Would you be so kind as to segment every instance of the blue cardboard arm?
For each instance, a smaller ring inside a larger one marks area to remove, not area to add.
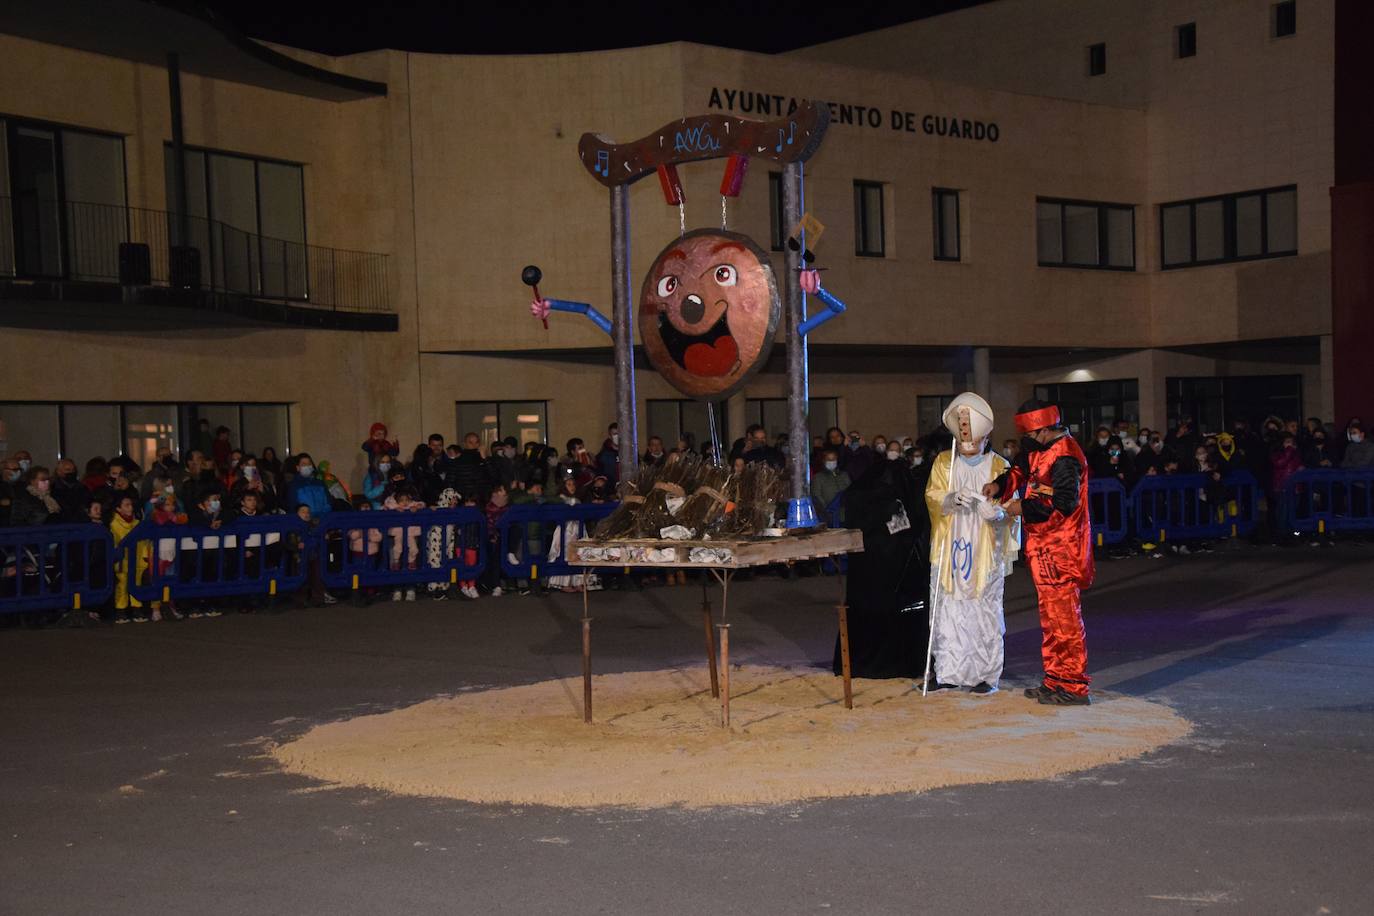
[[[590,304],[556,299],[547,299],[550,310],[577,313],[583,314],[609,336],[612,332],[612,322]]]
[[[826,311],[820,312],[802,322],[799,328],[799,334],[804,337],[817,327],[846,311],[847,305],[824,288],[820,288],[815,295],[827,306]]]

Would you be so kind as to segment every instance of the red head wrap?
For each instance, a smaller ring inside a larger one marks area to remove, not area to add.
[[[1057,427],[1061,425],[1061,416],[1057,406],[1051,405],[1030,412],[1017,414],[1015,420],[1018,431],[1022,434],[1028,434],[1036,430],[1048,427]]]
[[[369,435],[375,434],[376,432],[381,431],[384,437],[388,431],[386,425],[380,422],[377,422],[372,424],[369,431]]]

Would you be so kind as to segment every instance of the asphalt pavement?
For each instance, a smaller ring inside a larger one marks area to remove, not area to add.
[[[373,605],[74,630],[0,629],[0,914],[645,913],[1297,914],[1374,913],[1374,597],[1374,546],[1348,544],[1332,548],[1227,546],[1210,555],[1100,562],[1098,583],[1084,599],[1094,687],[1169,703],[1197,725],[1192,736],[1144,757],[1048,780],[967,786],[918,794],[700,810],[631,810],[488,806],[327,786],[276,771],[262,749],[321,722],[394,708],[464,689],[525,683],[580,673],[580,599],[575,595]],[[834,636],[834,580],[758,578],[732,587],[732,662],[828,663]],[[688,587],[594,594],[596,671],[604,673],[700,662],[700,589]],[[1029,578],[1019,569],[1008,587],[1008,680],[1030,684],[1038,671],[1039,635]]]

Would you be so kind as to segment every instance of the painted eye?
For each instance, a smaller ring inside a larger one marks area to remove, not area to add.
[[[660,297],[667,297],[673,294],[678,285],[678,280],[676,276],[670,275],[661,278],[658,283],[657,288],[657,292]]]
[[[737,272],[735,267],[731,265],[726,264],[718,266],[715,270],[714,277],[719,286],[732,287],[736,285],[737,279]]]

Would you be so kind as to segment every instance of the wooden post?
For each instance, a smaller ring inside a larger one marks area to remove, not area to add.
[[[847,605],[841,603],[838,607],[840,644],[845,705],[846,709],[853,709],[851,678],[851,664],[847,618]]]
[[[583,583],[583,598],[584,612],[582,620],[583,675],[584,699],[584,722],[588,724],[592,723],[592,691],[591,668],[591,619],[589,615],[589,602],[587,586],[587,578],[584,570]]]
[[[730,627],[729,623],[723,623],[716,626],[720,631],[720,691],[722,727],[729,729],[730,725],[730,680],[728,636]]]
[[[713,626],[712,608],[709,599],[709,586],[708,581],[704,576],[702,581],[703,597],[702,611],[711,689],[713,698],[720,698],[720,693]]]

